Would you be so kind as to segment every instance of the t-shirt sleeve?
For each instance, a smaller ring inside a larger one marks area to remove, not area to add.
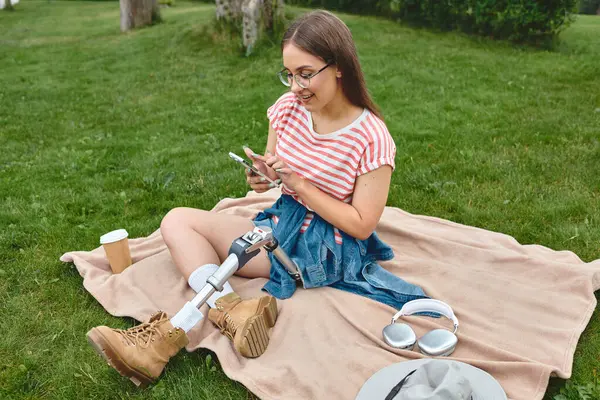
[[[283,126],[290,113],[290,110],[293,105],[294,100],[294,96],[290,91],[281,96],[272,106],[268,108],[267,112],[267,116],[271,124],[276,131],[280,129]]]
[[[359,165],[357,176],[363,175],[376,169],[384,165],[390,165],[394,171],[395,165],[396,146],[392,137],[383,123],[384,122],[379,122],[379,124],[374,131],[362,155]]]

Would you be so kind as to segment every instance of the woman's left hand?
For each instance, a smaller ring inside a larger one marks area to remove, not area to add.
[[[285,164],[285,162],[275,155],[276,156],[264,157],[260,156],[260,159],[265,162],[265,164],[273,169],[286,187],[294,192],[298,192],[298,189],[305,183],[305,179],[296,173]]]

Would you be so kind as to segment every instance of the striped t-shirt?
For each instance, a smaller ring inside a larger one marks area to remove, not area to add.
[[[351,203],[355,182],[357,177],[385,165],[395,168],[394,160],[396,149],[394,141],[382,120],[366,109],[358,118],[344,128],[328,134],[319,134],[314,131],[311,114],[291,91],[280,97],[267,111],[268,118],[277,135],[275,154],[285,162],[288,167],[327,194],[346,203]],[[312,211],[295,192],[282,185],[282,193],[290,195],[309,210],[300,231],[305,232],[314,217]],[[334,227],[336,243],[341,244],[342,238],[338,229]],[[274,215],[274,223],[278,222]]]

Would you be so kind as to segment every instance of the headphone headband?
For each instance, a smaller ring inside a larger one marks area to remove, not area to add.
[[[458,320],[450,306],[442,301],[433,299],[417,299],[408,302],[396,313],[392,319],[392,323],[393,325],[400,316],[405,316],[423,312],[433,312],[441,314],[454,322],[454,332],[457,331],[459,324]]]

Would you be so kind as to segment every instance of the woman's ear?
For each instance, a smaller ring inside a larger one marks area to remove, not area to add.
[[[338,69],[336,69],[336,76],[337,78],[341,78],[342,76],[342,74],[340,70]]]

